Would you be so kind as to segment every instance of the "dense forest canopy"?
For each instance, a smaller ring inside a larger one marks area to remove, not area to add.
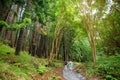
[[[0,0],[0,43],[3,43],[12,47],[15,49],[15,55],[20,55],[20,51],[25,51],[29,52],[30,55],[40,57],[49,58],[50,61],[53,61],[55,59],[63,60],[64,61],[72,59],[72,60],[80,62],[87,62],[92,61],[95,65],[100,64],[96,62],[99,62],[103,57],[113,57],[120,56],[120,1],[118,0]],[[118,75],[111,75],[114,77],[118,77]],[[112,61],[111,64],[112,66]]]
[[[100,1],[94,0],[65,0],[67,1],[61,0],[34,0],[36,1],[28,0],[13,0],[15,1],[9,0],[7,1],[1,0],[1,9],[0,7],[1,13],[1,22],[0,20],[1,28],[0,32],[1,34],[1,40],[5,39],[10,46],[15,47],[16,47],[16,54],[19,54],[20,49],[21,50],[29,50],[29,52],[33,55],[37,55],[42,58],[43,54],[47,57],[49,56],[49,55],[54,57],[52,58],[59,57],[56,55],[62,55],[66,54],[66,57],[77,58],[72,56],[74,55],[79,55],[77,56],[79,60],[83,57],[87,57],[88,53],[89,55],[93,54],[93,60],[95,63],[96,59],[96,52],[99,50],[103,51],[108,55],[114,55],[119,52],[119,37],[119,9],[120,5],[118,0],[98,0]],[[95,49],[98,48],[97,50]]]
[[[59,54],[63,53],[74,58],[72,54],[78,55],[83,57],[83,54],[91,54],[91,50],[92,51],[93,57],[94,62],[95,62],[96,50],[96,46],[101,46],[102,50],[105,51],[106,54],[111,55],[119,52],[119,5],[119,1],[115,0],[98,0],[100,1],[94,0],[65,0],[67,1],[59,0],[55,0],[57,1],[51,0],[34,0],[36,1],[29,0],[25,0],[17,1],[19,0],[11,1],[12,0],[5,1],[1,0],[1,22],[0,20],[1,26],[1,37],[4,39],[11,41],[13,43],[9,43],[10,47],[11,46],[17,47],[17,43],[19,43],[19,38],[21,38],[20,42],[24,42],[21,40],[23,40],[27,41],[24,43],[18,44],[19,48],[20,46],[24,46],[24,48],[28,47],[31,51],[32,50],[30,45],[34,45],[34,49],[36,53],[30,51],[31,54],[36,54],[40,56],[39,50],[37,54],[37,48],[44,52],[46,54]],[[18,52],[22,49],[15,52],[17,53]],[[8,10],[5,9],[7,8]],[[24,39],[23,38],[25,35]],[[86,48],[83,47],[88,47]],[[64,51],[62,52],[59,51]]]

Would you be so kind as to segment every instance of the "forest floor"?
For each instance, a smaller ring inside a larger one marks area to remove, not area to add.
[[[39,74],[31,77],[33,78],[31,79],[36,80],[65,80],[63,76],[63,75],[62,71],[63,67],[58,67],[48,72],[43,75],[39,75]]]
[[[63,62],[55,60],[56,61],[53,61],[54,66],[46,66],[46,65],[48,61],[48,59],[45,59],[33,57],[29,55],[29,54],[25,52],[21,52],[19,56],[15,56],[14,53],[15,50],[14,49],[9,47],[9,46],[4,45],[0,45],[0,80],[65,80],[63,76],[63,68],[64,70]],[[79,73],[87,79],[85,80],[99,80],[98,78],[94,76],[90,77],[87,76],[86,73],[87,68],[82,64],[80,66],[80,63],[76,63],[75,66],[78,66],[75,71]],[[39,74],[43,73],[42,74],[42,75]]]

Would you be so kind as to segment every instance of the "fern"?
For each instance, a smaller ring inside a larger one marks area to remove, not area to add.
[[[103,78],[104,76],[107,80],[108,79],[115,80],[116,77],[117,79],[120,78],[119,76],[120,74],[120,68],[119,63],[120,65],[119,59],[120,61],[120,55],[116,55],[114,56],[107,56],[102,58],[102,56],[99,61],[98,59],[98,67],[99,73],[103,75]],[[105,61],[102,61],[103,60]],[[115,79],[113,79],[113,78],[114,78]]]
[[[0,20],[0,25],[1,25],[7,28],[10,28],[10,25],[6,24],[8,23],[2,20]]]
[[[23,21],[23,23],[31,23],[31,19],[29,18],[25,18]]]
[[[45,74],[43,73],[47,72],[47,67],[46,67],[43,65],[39,65],[39,66],[38,70],[39,74]]]
[[[31,23],[31,19],[30,18],[26,18],[22,20],[24,21],[20,23],[18,23],[16,22],[10,25],[6,22],[2,20],[0,20],[0,25],[1,25],[7,28],[8,29],[14,30],[22,28],[25,28],[27,24],[30,24]]]

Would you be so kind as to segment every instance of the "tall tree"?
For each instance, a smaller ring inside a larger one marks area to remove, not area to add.
[[[18,34],[17,42],[16,46],[15,55],[19,55],[20,51],[22,50],[24,38],[24,35],[27,35],[23,33],[25,32],[24,29],[25,28],[20,28],[20,30]],[[24,5],[19,7],[18,16],[18,22],[22,22],[23,21],[23,17],[26,7],[27,3],[26,5],[27,1],[29,1],[29,0],[25,1],[22,2],[22,3],[20,2],[21,5],[23,3]],[[23,24],[19,26],[23,27],[27,25],[25,23],[27,22],[23,23]]]

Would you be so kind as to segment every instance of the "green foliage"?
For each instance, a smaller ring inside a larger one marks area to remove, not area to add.
[[[30,24],[31,23],[31,19],[29,18],[24,18],[23,21],[23,23],[29,23]]]
[[[27,52],[23,51],[21,53],[20,51],[20,56],[16,56],[15,58],[17,62],[24,64],[28,63],[29,61],[30,63],[32,59],[31,54],[30,56]]]
[[[109,80],[118,80],[118,79],[113,77],[110,75],[106,75],[105,78]]]
[[[62,66],[64,64],[60,61],[56,60],[53,62],[55,67]]]
[[[94,75],[99,76],[104,79],[111,80],[119,80],[120,76],[119,78],[120,72],[120,64],[119,66],[120,62],[120,55],[109,56],[102,54],[104,55],[99,56],[97,61],[97,65],[95,67],[94,64],[91,62],[87,63],[87,67],[86,74],[89,76],[93,76]]]
[[[120,77],[119,78],[120,72],[120,64],[119,66],[120,62],[120,55],[116,55],[114,56],[105,56],[101,57],[98,61],[98,68],[99,72],[103,77],[108,79],[109,80],[109,79],[114,80],[119,79]],[[104,60],[104,61],[103,62],[103,60]]]
[[[56,60],[50,63],[48,63],[48,59],[40,59],[40,63],[41,62],[38,67],[38,72],[39,74],[43,74],[47,72],[53,68],[58,67],[63,65],[64,64],[60,61]]]
[[[10,64],[5,61],[1,60],[0,63],[0,79],[6,80],[10,79],[13,80],[22,79],[31,80],[31,79],[28,74],[26,74],[24,70],[16,66]],[[4,67],[3,68],[3,66],[4,66]]]
[[[38,72],[39,74],[43,74],[48,71],[48,68],[43,65],[40,64],[38,68]]]
[[[120,48],[119,43],[120,45],[119,39],[120,41],[120,35],[119,37],[120,33],[120,19],[119,21],[120,17],[119,13],[116,9],[112,8],[109,14],[107,15],[106,16],[103,20],[98,23],[100,23],[99,26],[100,24],[99,31],[101,38],[101,42],[102,44],[101,45],[103,49],[105,52],[105,54],[110,55],[115,55],[116,53],[120,53]],[[111,6],[114,6],[112,7],[119,6],[115,4]]]
[[[6,45],[10,44],[10,41],[6,39],[1,38],[0,41],[1,41],[0,45],[5,44]]]
[[[6,0],[8,1],[0,0],[0,7],[4,7],[2,6],[6,7],[10,6],[12,4],[12,0]]]
[[[24,51],[23,50],[19,56],[15,56],[14,53],[15,50],[12,48],[11,48],[8,46],[1,44],[0,45],[0,79],[7,80],[11,79],[12,80],[22,79],[23,80],[32,80],[30,76],[31,75],[37,75],[39,72],[39,74],[43,74],[46,73],[46,72],[51,70],[53,68],[50,66],[46,67],[47,64],[48,66],[48,59],[45,59],[41,58],[41,59],[33,57],[26,52]],[[60,65],[57,63],[58,61],[54,64],[56,64],[56,66]],[[8,51],[11,54],[7,54]],[[13,63],[9,63],[12,61],[13,61]]]
[[[26,25],[31,24],[31,22],[32,22],[30,18],[24,18],[22,22],[20,23],[13,23],[10,28],[13,29],[27,28],[26,27]]]
[[[19,28],[21,28],[20,24],[16,22],[16,23],[11,24],[11,30],[21,29]]]
[[[0,25],[1,25],[7,28],[10,28],[10,24],[9,26],[5,21],[1,20],[0,21]]]
[[[0,62],[0,71],[3,72],[10,68],[10,65],[4,61],[2,59]],[[4,66],[4,67],[3,68],[3,66]]]
[[[12,48],[11,48],[8,46],[1,44],[0,45],[0,78],[4,80],[12,79],[13,80],[17,80],[17,78],[20,79],[25,80],[23,79],[28,80],[32,80],[30,76],[31,75],[43,74],[58,66],[62,66],[63,64],[59,61],[57,61],[51,62],[55,65],[51,67],[48,62],[48,59],[41,58],[37,58],[33,57],[26,52],[25,51],[21,51],[19,56],[15,56],[14,53],[15,50]],[[6,54],[9,52],[11,54]],[[6,74],[6,76],[3,75]],[[54,79],[53,77],[52,79]]]
[[[74,39],[73,37],[73,39],[72,52],[71,50],[72,54],[71,52],[72,58],[73,56],[75,60],[85,62],[86,61],[90,61],[91,59],[91,52],[92,54],[89,42],[85,32],[84,29],[79,28],[77,29],[76,29],[74,34],[76,35]],[[83,25],[82,24],[82,26],[83,26]],[[79,33],[81,34],[78,34]]]
[[[8,23],[2,20],[0,20],[0,25],[1,25],[7,28],[8,29],[14,30],[22,28],[26,28],[27,23],[28,24],[32,24],[30,23],[32,22],[30,18],[25,18],[24,17],[23,22],[20,23],[16,22],[10,25],[6,24]]]
[[[9,69],[13,72],[14,72],[15,75],[18,75],[22,78],[28,80],[32,80],[29,76],[27,72],[28,71],[26,71],[23,69],[16,66],[13,66]],[[27,67],[29,67],[28,65]]]
[[[8,46],[1,44],[0,47],[0,58],[2,58],[13,57],[14,54],[12,54],[16,51],[14,49]]]
[[[21,55],[19,56],[15,56],[14,53],[15,50],[12,48],[11,48],[8,46],[1,44],[0,47],[0,78],[4,80],[10,80],[8,79],[14,80],[21,79],[25,80],[24,79],[28,80],[32,80],[30,76],[28,75],[31,74],[37,74],[37,71],[32,62],[30,65],[30,60],[32,57],[25,52],[21,52]]]
[[[86,65],[87,63],[87,67],[86,72],[87,76],[92,76],[95,75],[93,76],[98,75],[98,68],[96,68],[94,67],[94,63],[92,62],[87,62]]]

